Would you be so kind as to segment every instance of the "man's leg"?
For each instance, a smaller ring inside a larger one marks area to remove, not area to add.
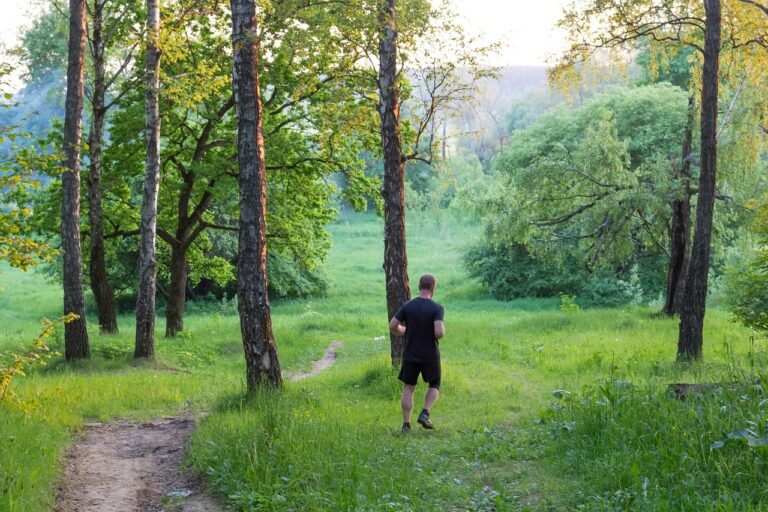
[[[403,424],[410,424],[411,417],[413,408],[413,399],[415,391],[415,385],[404,384],[401,399],[401,404],[403,419]]]
[[[432,407],[439,397],[439,388],[429,387],[425,393],[424,404],[424,409],[429,413]]]
[[[424,407],[420,413],[417,422],[427,429],[433,429],[434,426],[429,417],[430,411],[432,407],[439,397],[439,391],[441,380],[441,369],[440,362],[426,364],[423,375],[429,386],[424,398]]]

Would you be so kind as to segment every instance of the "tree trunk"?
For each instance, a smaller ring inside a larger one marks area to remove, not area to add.
[[[683,192],[683,198],[672,201],[672,218],[669,231],[670,241],[670,259],[668,268],[667,279],[666,299],[663,311],[666,315],[671,316],[680,314],[685,296],[685,285],[691,257],[690,246],[690,236],[691,222],[690,213],[691,205],[690,201],[691,197],[689,188],[686,183]]]
[[[64,307],[64,315],[75,314],[77,318],[65,324],[65,356],[67,360],[90,357],[84,302],[81,247],[80,242],[80,146],[82,134],[82,124],[84,63],[86,28],[86,10],[85,0],[70,0],[70,15],[68,49],[67,88],[65,106],[64,142],[65,170],[62,175],[62,196],[61,225]]]
[[[156,248],[157,199],[160,179],[160,163],[159,159],[160,143],[159,84],[159,75],[160,53],[158,46],[160,33],[159,0],[147,0],[147,39],[145,89],[146,145],[146,158],[141,219],[141,236],[139,262],[140,277],[136,310],[136,336],[134,358],[154,357],[154,345],[156,278],[157,271]]]
[[[247,370],[247,386],[249,393],[266,383],[278,387],[282,381],[276,345],[273,337],[267,288],[266,205],[266,174],[262,125],[262,108],[259,87],[257,25],[253,0],[231,0],[233,56],[233,85],[238,122],[238,155],[240,200],[238,270],[237,282],[239,315]]]
[[[217,179],[209,180],[197,204],[190,213],[190,204],[196,185],[196,176],[193,169],[199,166],[211,146],[207,143],[216,126],[234,105],[234,97],[230,97],[218,110],[214,118],[207,120],[196,142],[195,152],[188,167],[177,161],[173,162],[184,183],[180,188],[177,209],[177,226],[175,238],[159,235],[172,247],[171,281],[168,293],[168,307],[166,311],[166,337],[172,337],[183,330],[183,319],[186,296],[192,297],[191,290],[188,285],[188,268],[186,257],[189,249],[206,227],[203,217],[209,208],[214,196],[213,189]]]
[[[682,147],[682,161],[680,167],[675,164],[673,168],[673,179],[679,181],[682,185],[681,196],[674,199],[671,203],[672,214],[669,232],[670,242],[670,258],[667,277],[666,299],[663,311],[668,316],[680,314],[684,298],[685,282],[691,257],[690,238],[691,221],[690,214],[691,207],[690,172],[690,159],[692,144],[695,101],[692,95],[689,99],[687,120]]]
[[[706,17],[704,59],[702,77],[701,124],[701,166],[697,204],[696,221],[691,261],[685,287],[685,299],[682,307],[677,355],[679,359],[688,360],[702,358],[703,330],[707,293],[710,247],[715,197],[717,154],[717,131],[719,64],[721,21],[720,0],[705,0]]]
[[[384,201],[385,243],[384,265],[386,284],[388,323],[403,303],[410,299],[410,289],[407,268],[407,260],[405,226],[404,163],[399,126],[399,94],[397,82],[397,34],[395,16],[395,0],[384,0],[381,5],[379,15],[380,34],[379,39],[379,53],[380,65],[378,82],[380,99],[379,107],[384,165],[384,184],[382,192]],[[393,365],[397,365],[401,362],[404,343],[402,336],[390,334],[391,360]]]
[[[102,205],[102,193],[100,181],[102,144],[106,111],[104,104],[105,98],[105,79],[104,44],[102,35],[103,15],[103,2],[96,2],[93,12],[92,23],[92,39],[94,78],[92,100],[92,121],[89,138],[88,149],[90,159],[88,189],[90,236],[90,275],[91,287],[95,300],[98,313],[100,333],[118,333],[114,292],[109,282],[105,260]]]
[[[179,332],[183,331],[183,318],[185,305],[188,270],[186,259],[187,249],[187,244],[177,244],[172,246],[171,269],[170,267],[171,278],[166,311],[166,337],[173,337]]]

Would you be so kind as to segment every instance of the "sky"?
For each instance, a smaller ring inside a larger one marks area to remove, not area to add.
[[[463,23],[470,34],[481,35],[489,42],[502,41],[503,47],[492,63],[496,65],[544,65],[549,57],[564,47],[564,36],[555,29],[555,24],[559,17],[562,9],[571,0],[450,0],[456,11],[463,19]],[[36,12],[46,0],[0,0],[2,4],[0,15],[0,41],[6,45],[13,45],[21,27],[29,23],[30,14]]]
[[[41,2],[34,0],[2,0],[2,9],[0,12],[0,43],[6,46],[12,45],[16,40],[21,27],[28,24],[31,13],[38,11]]]
[[[545,65],[548,58],[565,48],[565,35],[555,27],[563,9],[572,0],[450,0],[455,9],[464,19],[464,26],[470,33],[481,34],[486,37],[488,42],[502,41],[503,46],[494,64],[501,65]]]

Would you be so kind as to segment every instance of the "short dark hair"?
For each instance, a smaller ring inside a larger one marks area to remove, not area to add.
[[[419,290],[426,290],[430,291],[434,290],[436,283],[436,279],[433,275],[429,274],[425,274],[420,277],[419,282],[419,287],[418,285]]]

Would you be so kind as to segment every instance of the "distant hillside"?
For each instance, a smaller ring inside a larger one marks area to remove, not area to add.
[[[480,97],[482,104],[508,110],[514,100],[520,99],[533,91],[548,89],[547,82],[547,68],[543,66],[515,66],[501,68],[498,79],[484,79],[480,85],[481,91]]]

